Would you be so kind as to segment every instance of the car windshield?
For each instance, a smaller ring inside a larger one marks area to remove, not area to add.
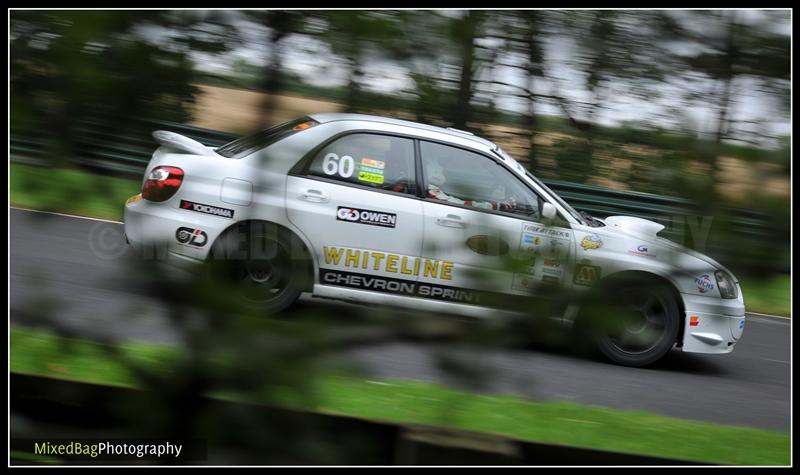
[[[242,137],[222,146],[215,150],[217,154],[221,155],[228,158],[240,158],[253,152],[263,148],[301,130],[308,128],[316,124],[316,122],[307,117],[297,119],[280,124],[248,136]]]
[[[549,195],[565,209],[580,223],[585,225],[589,225],[589,221],[573,208],[557,194],[554,192],[526,169],[524,169],[525,175],[546,191]],[[498,154],[505,159],[517,164],[519,163],[512,157],[499,147],[495,149]]]

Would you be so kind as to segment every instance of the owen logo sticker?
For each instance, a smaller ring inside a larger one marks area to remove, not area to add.
[[[397,219],[396,214],[356,208],[344,207],[337,207],[336,220],[383,227],[395,228]]]

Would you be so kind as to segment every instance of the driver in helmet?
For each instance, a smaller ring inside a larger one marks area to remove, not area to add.
[[[437,162],[432,162],[427,168],[428,181],[427,188],[427,196],[445,202],[469,206],[486,209],[512,212],[517,209],[517,202],[513,197],[500,202],[492,201],[479,201],[462,199],[445,192],[442,187],[446,181],[443,167]]]

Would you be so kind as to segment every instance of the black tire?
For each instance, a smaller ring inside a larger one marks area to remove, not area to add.
[[[309,256],[302,243],[294,234],[272,223],[260,222],[245,222],[227,231],[213,244],[209,257],[211,277],[219,284],[230,287],[240,302],[250,307],[254,307],[267,314],[276,314],[284,311],[291,307],[309,285]]]
[[[610,360],[621,365],[639,367],[650,365],[665,356],[672,348],[676,342],[681,324],[680,308],[672,291],[664,284],[645,281],[617,285],[608,291],[604,304],[593,310],[602,309],[600,314],[594,316],[592,328],[595,343],[599,351]]]

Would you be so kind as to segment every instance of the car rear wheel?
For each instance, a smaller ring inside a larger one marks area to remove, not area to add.
[[[261,222],[248,222],[228,231],[216,241],[211,250],[210,259],[212,276],[221,284],[231,286],[239,300],[248,306],[255,307],[269,314],[282,312],[294,304],[307,285],[308,261],[302,244],[296,236],[273,224]]]
[[[614,362],[628,366],[645,366],[653,363],[667,354],[676,342],[681,322],[679,306],[672,292],[665,285],[653,283],[640,283],[618,286],[609,292],[610,300],[604,307],[605,311],[603,315],[596,316],[595,321],[601,323],[595,326],[595,340],[601,353]]]

